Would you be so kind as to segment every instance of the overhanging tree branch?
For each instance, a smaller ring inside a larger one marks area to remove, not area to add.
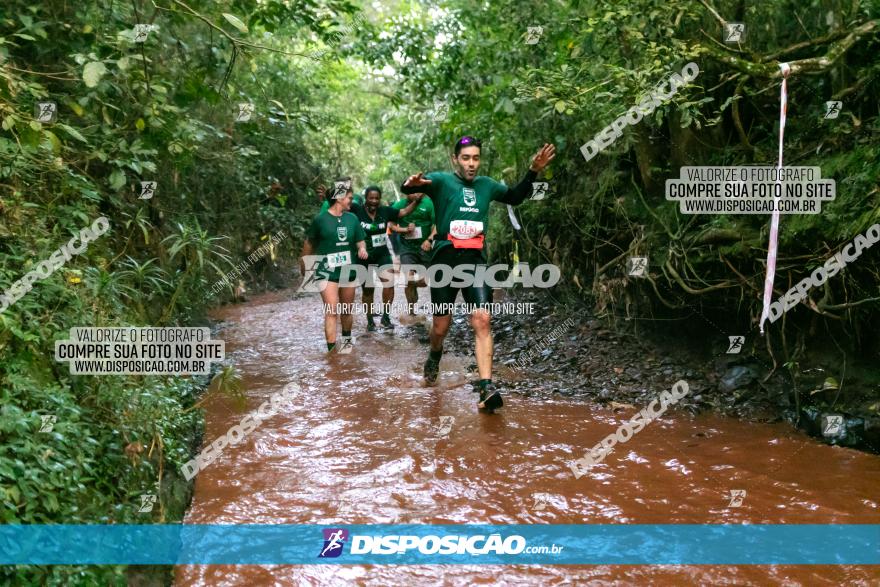
[[[836,42],[831,44],[825,55],[787,62],[791,69],[790,75],[823,73],[831,68],[853,45],[864,37],[876,33],[880,20],[876,19],[864,23],[851,31],[848,35]],[[764,63],[774,55],[783,55],[795,46],[768,56],[759,57],[757,62],[745,59],[713,45],[698,45],[702,53],[707,54],[714,59],[730,66],[734,69],[754,77],[769,79],[782,78],[782,72],[776,63]]]

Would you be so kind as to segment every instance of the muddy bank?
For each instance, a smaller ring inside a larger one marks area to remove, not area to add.
[[[686,334],[677,333],[681,320],[617,320],[614,324],[595,318],[590,307],[580,301],[543,292],[520,292],[496,295],[497,301],[533,304],[533,314],[500,314],[493,318],[495,378],[512,392],[529,397],[578,397],[615,408],[617,404],[643,405],[679,379],[686,379],[691,391],[676,407],[695,414],[708,411],[756,422],[775,422],[783,420],[828,443],[858,448],[880,454],[880,370],[864,361],[849,360],[849,368],[842,379],[839,357],[819,346],[802,361],[795,381],[783,365],[774,366],[759,337],[747,336],[739,353],[728,353],[730,339],[709,321],[703,330],[691,323]],[[473,357],[473,334],[465,316],[457,316],[447,339],[447,349]],[[471,371],[477,370],[471,359]]]

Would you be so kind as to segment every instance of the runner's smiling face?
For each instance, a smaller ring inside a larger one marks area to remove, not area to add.
[[[476,146],[468,146],[462,148],[457,156],[452,157],[452,162],[455,173],[467,181],[472,181],[476,176],[480,166],[481,161],[480,156],[481,148]]]
[[[373,214],[379,207],[381,198],[380,193],[374,190],[372,190],[366,193],[365,200],[365,207],[370,214]]]

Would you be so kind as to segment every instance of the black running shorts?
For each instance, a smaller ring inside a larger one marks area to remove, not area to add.
[[[481,286],[457,287],[450,285],[439,287],[431,286],[430,290],[432,303],[435,307],[434,314],[439,315],[446,315],[451,313],[447,308],[439,312],[436,307],[441,304],[454,304],[460,289],[465,303],[475,305],[488,304],[492,302],[492,288],[485,284]],[[485,266],[481,249],[456,249],[449,244],[438,251],[432,261],[432,266],[442,264],[447,265],[451,268],[464,264],[480,265]],[[468,274],[474,274],[470,270]]]

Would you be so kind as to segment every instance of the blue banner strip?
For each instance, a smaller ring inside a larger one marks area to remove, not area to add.
[[[0,525],[0,564],[54,565],[59,564],[526,564],[725,565],[817,564],[840,565],[880,565],[880,524],[823,525],[377,525],[334,526],[300,525]]]

